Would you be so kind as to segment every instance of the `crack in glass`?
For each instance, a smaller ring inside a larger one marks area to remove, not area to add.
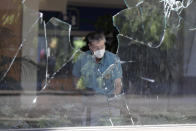
[[[101,88],[107,92],[108,88],[106,83],[108,75],[119,70],[115,70],[120,62],[122,66],[123,72],[123,79],[121,83],[123,90],[121,94],[109,97],[104,101],[107,107],[106,121],[109,122],[109,126],[115,126],[119,124],[113,116],[116,116],[112,111],[112,103],[119,103],[123,105],[128,115],[129,115],[126,122],[127,125],[148,124],[145,120],[147,110],[146,112],[145,107],[138,108],[138,111],[135,111],[136,107],[131,107],[132,103],[131,104],[125,96],[129,93],[145,96],[142,100],[144,106],[151,107],[148,97],[153,97],[154,93],[157,101],[159,103],[161,94],[168,96],[172,95],[172,91],[175,91],[176,88],[170,89],[172,84],[178,81],[178,73],[181,67],[179,62],[181,53],[177,53],[181,50],[182,45],[178,45],[182,39],[180,33],[184,30],[194,33],[196,29],[196,23],[195,19],[184,13],[184,10],[188,10],[192,6],[193,0],[124,0],[127,7],[115,15],[113,17],[113,24],[119,32],[117,36],[118,44],[117,54],[121,59],[116,59],[115,63],[110,65],[102,72],[98,70],[100,77],[97,79],[100,83]],[[14,64],[18,62],[21,64],[21,78],[22,84],[17,86],[20,86],[20,90],[31,91],[32,87],[35,89],[31,101],[31,105],[28,109],[27,116],[32,113],[33,105],[39,104],[41,100],[39,94],[52,90],[54,82],[62,77],[72,77],[71,71],[74,63],[77,59],[79,55],[83,53],[81,49],[86,43],[79,40],[72,44],[70,40],[71,28],[70,24],[54,17],[47,22],[43,20],[43,14],[27,7],[25,4],[26,0],[22,0],[23,10],[31,19],[31,24],[23,29],[23,37],[19,45],[11,58],[3,58],[4,62],[0,66],[6,66],[6,70],[3,70],[0,75],[0,83],[5,84],[9,82],[8,75],[11,70],[18,67]],[[78,108],[73,104],[68,104],[63,107],[64,110],[81,112],[85,109],[78,110],[73,108]],[[18,127],[23,123],[24,125],[25,115],[23,120],[19,120],[14,127]],[[58,119],[55,113],[53,114],[54,120]],[[60,110],[60,108],[56,107],[52,111]],[[190,18],[190,21],[185,20],[185,17]],[[6,34],[12,35],[8,30]],[[12,87],[16,86],[14,84],[9,86]],[[71,123],[69,120],[67,125],[69,125]],[[168,97],[168,106],[170,101]],[[88,109],[86,109],[87,115],[88,113]],[[50,120],[53,118],[48,118],[46,119]],[[87,68],[91,66],[90,63]],[[75,119],[71,117],[70,119]]]
[[[28,36],[29,38],[30,34],[31,33],[35,30],[33,30],[36,25],[40,22],[40,19],[42,22],[42,15],[43,17],[42,13],[37,13],[30,9],[29,9],[25,6],[23,7],[26,12],[30,12],[28,14],[32,16],[30,17],[34,19],[33,23],[32,21],[32,26],[27,30],[29,31],[26,31],[25,35],[22,41],[15,54],[13,57],[13,58],[10,63],[7,70],[3,73],[1,74],[3,74],[0,79],[0,81],[1,83],[6,76],[13,64],[16,59],[16,58],[23,47],[25,43],[27,43],[28,38],[29,40]]]
[[[133,0],[135,1],[129,0],[125,0],[126,5],[128,8],[122,11],[115,15],[113,19],[114,23],[120,34],[133,40],[140,43],[141,44],[145,44],[150,47],[153,48],[157,48],[161,46],[168,35],[170,35],[175,34],[181,23],[182,17],[180,16],[183,9],[188,8],[193,1],[191,0],[175,1],[177,0]],[[147,33],[151,33],[152,36],[149,39]],[[157,5],[154,8],[153,5]],[[154,29],[158,27],[158,30]],[[154,34],[156,37],[152,37]],[[123,20],[123,22],[120,21]]]

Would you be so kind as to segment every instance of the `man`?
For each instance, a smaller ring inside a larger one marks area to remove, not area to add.
[[[129,116],[130,113],[128,113],[127,106],[124,100],[124,97],[120,95],[122,91],[122,68],[118,56],[110,52],[105,50],[105,42],[106,42],[104,34],[97,32],[92,32],[86,36],[85,40],[90,50],[86,52],[82,52],[78,57],[74,65],[72,73],[73,73],[76,88],[81,89],[86,89],[94,91],[98,95],[90,96],[85,96],[81,99],[84,106],[79,106],[80,112],[84,113],[82,123],[87,126],[91,125],[98,126],[103,125],[103,119],[113,125],[112,117],[115,118],[120,118],[120,116]],[[118,97],[112,97],[114,96],[120,96]],[[127,119],[122,120],[126,121]],[[103,95],[107,97],[103,97]]]
[[[73,73],[75,85],[78,89],[84,88],[92,90],[96,93],[99,94],[103,94],[109,96],[114,95],[118,95],[121,93],[122,89],[122,84],[121,80],[122,76],[122,70],[119,58],[114,54],[110,52],[105,50],[105,44],[106,40],[104,34],[97,32],[91,32],[93,33],[89,33],[86,37],[85,40],[90,50],[86,52],[81,53],[78,57],[75,64],[74,65],[72,73]]]

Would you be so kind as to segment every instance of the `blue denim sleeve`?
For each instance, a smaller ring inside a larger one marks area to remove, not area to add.
[[[113,80],[117,79],[118,78],[122,78],[122,69],[120,61],[121,60],[117,57],[116,59],[115,66],[113,73]]]
[[[74,63],[72,73],[73,76],[79,78],[81,75],[81,59],[76,59],[78,60]]]

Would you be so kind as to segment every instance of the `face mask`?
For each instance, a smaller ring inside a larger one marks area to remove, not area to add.
[[[102,58],[104,56],[105,50],[106,49],[100,49],[102,50],[98,50],[94,52],[94,56],[97,58]]]

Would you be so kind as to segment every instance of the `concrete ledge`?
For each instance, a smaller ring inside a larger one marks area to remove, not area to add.
[[[27,130],[40,131],[71,131],[158,131],[156,130],[161,131],[196,131],[196,125],[186,124],[188,125],[156,125],[140,126],[113,126],[115,127],[105,126],[89,127],[68,127],[56,128],[52,128],[36,129],[24,129],[23,131]],[[21,128],[20,131],[22,131]],[[17,131],[16,129],[15,131]]]

